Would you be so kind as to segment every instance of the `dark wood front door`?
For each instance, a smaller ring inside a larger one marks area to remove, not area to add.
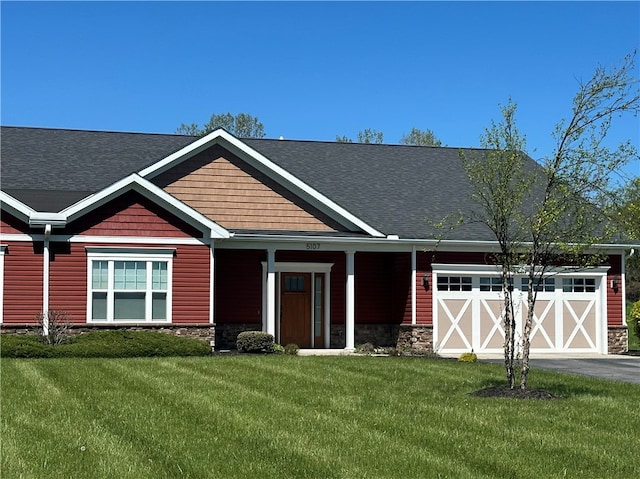
[[[280,344],[285,345],[291,343],[297,344],[300,348],[309,348],[311,345],[311,273],[281,273],[281,310],[280,333]]]

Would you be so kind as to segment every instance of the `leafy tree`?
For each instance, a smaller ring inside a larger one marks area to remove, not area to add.
[[[503,326],[505,334],[504,347],[504,361],[507,381],[510,388],[515,387],[516,335],[515,311],[512,287],[516,268],[520,260],[520,248],[526,238],[522,206],[529,195],[533,177],[526,167],[525,140],[518,132],[515,121],[516,105],[510,101],[507,106],[502,107],[503,122],[497,124],[493,122],[481,138],[481,143],[486,152],[481,155],[468,155],[460,152],[462,162],[471,184],[474,185],[472,196],[479,209],[470,213],[466,220],[485,224],[494,234],[501,250],[495,257],[496,264],[500,267],[504,305],[503,316]]]
[[[198,136],[203,136],[213,131],[218,128],[223,128],[233,135],[244,138],[262,138],[265,136],[263,124],[258,119],[258,118],[246,113],[240,113],[236,115],[229,113],[213,114],[208,122],[201,128],[196,123],[188,124],[181,124],[175,132],[179,134]]]
[[[607,190],[612,174],[630,159],[637,156],[637,150],[627,141],[614,150],[604,147],[603,143],[613,119],[624,114],[640,112],[640,90],[634,73],[635,53],[625,58],[622,66],[608,70],[599,66],[590,80],[579,84],[569,121],[560,121],[554,131],[555,146],[552,155],[542,160],[535,176],[527,176],[523,163],[519,169],[523,172],[510,174],[504,170],[517,168],[521,157],[514,152],[524,145],[514,127],[515,106],[510,103],[503,111],[504,121],[488,129],[484,141],[486,146],[494,145],[496,153],[488,153],[489,165],[484,165],[482,160],[463,158],[463,164],[471,181],[474,197],[481,200],[479,218],[492,229],[501,247],[500,261],[504,276],[515,267],[527,274],[527,312],[522,329],[520,387],[526,390],[529,370],[530,341],[538,289],[545,277],[553,273],[553,265],[569,264],[578,270],[601,260],[600,255],[586,254],[596,244],[608,241],[612,231],[603,219],[602,211],[593,205]],[[505,362],[509,379],[508,358],[513,350],[509,339],[505,344]],[[510,285],[503,280],[503,292],[508,298]]]
[[[635,242],[640,241],[640,177],[633,178],[623,186],[614,191],[610,205],[611,214],[616,224],[618,225],[625,236],[624,242],[631,240]],[[626,292],[627,300],[634,302],[640,300],[640,251],[636,251],[627,259],[626,266]]]
[[[366,128],[366,129],[359,131],[357,136],[358,140],[357,143],[374,144],[383,144],[383,133],[374,129]],[[336,142],[347,143],[353,143],[352,139],[344,135],[336,135]]]
[[[403,135],[400,140],[400,144],[408,145],[425,146],[442,146],[442,142],[435,136],[434,132],[429,129],[422,131],[419,129],[414,127],[407,135]]]

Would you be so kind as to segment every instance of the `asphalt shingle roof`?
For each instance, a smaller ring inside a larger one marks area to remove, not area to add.
[[[430,225],[449,214],[473,209],[468,181],[462,167],[458,148],[427,147],[284,140],[244,139],[245,143],[381,232],[407,238],[434,238],[441,234]],[[10,127],[3,127],[1,138],[1,185],[3,190],[37,210],[57,211],[100,189],[167,156],[194,141],[194,137],[175,135],[126,133]],[[448,238],[470,240],[492,240],[493,236],[483,225],[476,223],[457,228]],[[482,150],[464,149],[467,155],[480,154]]]

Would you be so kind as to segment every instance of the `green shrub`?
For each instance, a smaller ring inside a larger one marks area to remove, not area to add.
[[[273,352],[276,354],[284,354],[285,352],[285,348],[281,345],[276,343],[273,347]]]
[[[44,344],[39,335],[31,334],[23,334],[19,335],[9,334],[0,334],[0,356],[5,357],[28,358],[42,358],[53,357],[56,351],[49,345]]]
[[[634,303],[631,308],[629,312],[627,321],[629,327],[635,335],[636,337],[640,338],[640,300]]]
[[[375,351],[375,347],[372,343],[368,342],[363,344],[356,347],[356,351],[362,353],[374,353]]]
[[[58,357],[101,357],[110,358],[164,356],[203,356],[211,354],[211,349],[209,345],[202,341],[192,338],[179,337],[152,331],[137,331],[115,330],[113,331],[100,331],[90,332],[71,337],[69,343],[54,345],[44,344],[36,335],[12,335],[4,334],[0,335],[0,356],[7,357],[37,358]]]
[[[293,343],[288,343],[284,348],[284,350],[285,354],[290,355],[297,355],[300,349],[298,345]]]
[[[477,356],[475,353],[471,352],[467,352],[462,354],[461,354],[459,358],[458,359],[459,362],[467,362],[471,363],[477,361]]]
[[[237,338],[236,345],[239,352],[258,353],[263,352],[270,353],[274,351],[274,338],[272,334],[260,331],[246,331],[239,334]]]

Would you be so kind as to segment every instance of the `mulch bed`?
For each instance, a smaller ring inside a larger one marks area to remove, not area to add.
[[[495,397],[502,398],[525,399],[551,400],[556,399],[561,399],[561,398],[545,390],[539,389],[527,389],[523,391],[518,387],[511,389],[505,385],[501,385],[499,386],[492,386],[470,393],[468,395],[479,397]]]

